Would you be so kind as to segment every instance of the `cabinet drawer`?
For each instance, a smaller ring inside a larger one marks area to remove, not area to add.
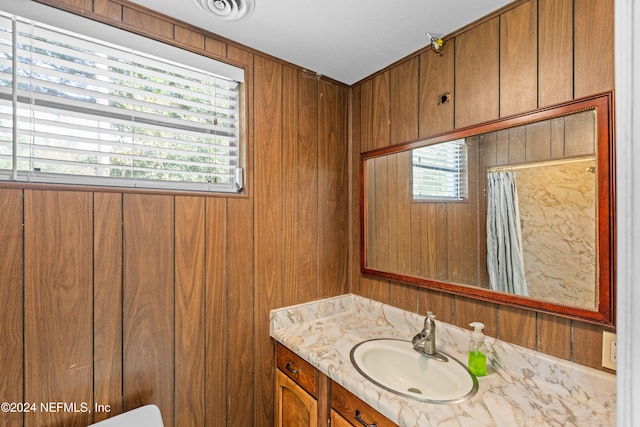
[[[335,382],[332,382],[331,389],[331,396],[332,408],[354,426],[365,426],[363,425],[382,427],[394,427],[397,425],[391,421],[376,410]]]
[[[301,386],[307,392],[317,399],[317,393],[318,373],[317,369],[294,353],[279,343],[276,343],[276,367]]]

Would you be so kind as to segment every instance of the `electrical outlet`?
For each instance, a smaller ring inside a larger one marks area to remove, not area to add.
[[[612,370],[616,370],[616,334],[612,332],[607,331],[603,331],[602,358],[602,366]]]

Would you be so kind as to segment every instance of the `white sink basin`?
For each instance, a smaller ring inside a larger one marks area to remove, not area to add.
[[[477,392],[478,384],[476,377],[459,361],[447,354],[448,361],[444,362],[422,355],[414,350],[411,342],[397,339],[374,339],[358,343],[351,351],[351,360],[355,368],[366,378],[382,388],[399,395],[433,403],[458,403],[470,398]]]

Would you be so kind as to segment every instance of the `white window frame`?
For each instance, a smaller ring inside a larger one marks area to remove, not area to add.
[[[17,7],[25,4],[24,0],[18,0],[10,14],[2,14],[12,16],[17,12],[28,12],[27,20],[45,16],[49,22],[64,22],[66,30],[58,30],[62,36],[69,33],[66,28],[71,28],[83,34],[99,32],[101,42],[106,39],[104,46],[119,46],[111,40],[126,41],[127,49],[133,54],[153,60],[159,59],[165,63],[167,68],[173,66],[179,67],[187,73],[202,73],[202,69],[211,70],[203,73],[218,78],[221,74],[237,83],[235,129],[233,129],[235,143],[233,166],[229,162],[225,167],[228,171],[219,183],[217,177],[198,183],[182,181],[180,176],[171,180],[139,179],[115,179],[102,177],[97,179],[88,175],[54,174],[41,173],[31,170],[27,173],[14,170],[9,174],[5,172],[1,178],[20,181],[109,186],[196,191],[223,192],[241,192],[243,181],[244,146],[241,140],[244,120],[241,101],[242,95],[241,84],[244,80],[244,70],[230,65],[139,36],[127,32],[123,30],[100,24],[73,15],[31,2],[28,9]],[[17,129],[18,119],[13,118],[14,165],[17,165],[16,156],[18,141]],[[14,83],[13,96],[13,111],[17,111],[18,106],[24,103],[24,94],[20,97]],[[173,119],[173,122],[181,121],[176,126],[180,134],[190,132],[191,123]],[[141,52],[150,51],[162,52],[163,59]],[[50,29],[48,24],[38,24],[39,27]],[[15,47],[12,56],[16,57]],[[19,67],[13,66],[14,71]],[[75,109],[70,105],[69,110]]]

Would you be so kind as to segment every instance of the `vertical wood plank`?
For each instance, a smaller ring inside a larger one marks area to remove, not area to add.
[[[500,306],[499,325],[499,339],[534,350],[536,349],[536,313],[532,311],[525,311],[521,309],[505,306]]]
[[[474,300],[469,298],[456,296],[454,300],[454,315],[453,323],[462,328],[469,329],[470,322],[479,321],[484,323],[485,327],[484,331],[487,336],[498,337],[498,307],[494,304],[478,300]]]
[[[455,39],[451,39],[442,46],[441,55],[430,50],[420,55],[419,92],[419,137],[425,137],[454,129],[454,105],[456,101],[454,90],[454,65]],[[446,93],[450,93],[452,97],[450,102],[442,103],[440,96]]]
[[[205,37],[205,51],[214,56],[221,57],[225,57],[227,49],[227,44],[223,42],[210,37]]]
[[[503,117],[535,109],[537,105],[537,0],[531,0],[500,15],[500,116]]]
[[[174,33],[174,25],[162,17],[148,14],[125,6],[123,6],[123,23],[135,28],[144,29],[144,34],[158,36],[165,39],[173,39]]]
[[[334,290],[334,295],[343,294],[349,291],[349,277],[351,274],[351,260],[349,256],[350,246],[350,238],[357,237],[360,235],[352,233],[351,215],[352,213],[350,204],[352,195],[349,189],[350,177],[352,164],[350,155],[351,155],[349,140],[351,134],[350,130],[351,122],[349,89],[343,87],[339,87],[340,93],[340,109],[341,111],[338,124],[340,131],[337,142],[341,148],[342,156],[337,159],[340,161],[340,177],[339,186],[336,190],[337,196],[340,200],[341,210],[341,256],[343,265],[342,278],[341,282]]]
[[[25,325],[24,337],[25,371],[25,402],[85,402],[93,406],[93,305],[86,301],[93,301],[92,280],[92,252],[93,230],[91,192],[26,190],[24,203],[25,237],[24,249],[25,285],[24,305]],[[83,426],[91,422],[91,413],[53,412],[40,411],[25,414],[25,426],[54,425]]]
[[[227,370],[227,391],[225,395],[227,407],[227,426],[254,426],[254,405],[256,399],[270,399],[273,394],[273,389],[267,396],[259,394],[259,389],[254,387],[254,363],[257,356],[246,343],[253,343],[256,337],[254,319],[254,229],[253,225],[254,211],[251,199],[229,199],[227,256],[228,276],[228,320],[226,326],[228,339]],[[215,425],[219,420],[209,420]],[[268,329],[268,324],[260,326]]]
[[[94,238],[93,242],[94,284],[93,296],[94,300],[93,338],[94,342],[94,392],[96,405],[110,405],[110,412],[95,412],[93,421],[96,422],[123,412],[122,380],[123,374],[122,351],[122,261],[122,195],[118,193],[94,193]]]
[[[418,98],[419,92],[419,58],[415,57],[391,69],[389,74],[390,86],[390,144],[407,142],[418,138],[418,128],[419,116],[418,112],[419,102]]]
[[[538,107],[544,107],[568,100],[573,99],[573,0],[538,0]]]
[[[349,211],[350,215],[349,219],[348,234],[351,238],[348,253],[349,261],[348,292],[354,293],[358,293],[360,288],[360,275],[361,253],[360,249],[362,236],[361,233],[360,178],[360,158],[362,133],[361,132],[362,122],[360,112],[362,108],[361,97],[361,85],[349,90],[349,105],[348,109],[349,119],[348,121],[349,133],[348,139],[349,143],[349,164],[348,168],[349,178]]]
[[[537,350],[550,355],[568,360],[571,358],[571,320],[543,313],[538,313],[537,317]]]
[[[76,10],[80,11],[81,13],[85,11],[92,11],[92,0],[51,0],[48,2],[54,5],[58,4],[62,4],[66,7]]]
[[[347,145],[344,139],[344,104],[343,90],[338,86],[321,81],[319,84],[318,125],[318,265],[319,297],[325,297],[337,295],[346,291],[346,236],[344,228],[347,220],[347,194],[344,190],[347,186]]]
[[[176,25],[175,28],[174,40],[179,43],[185,45],[201,50],[205,49],[205,37],[204,35],[193,30],[182,27],[183,26]]]
[[[259,213],[255,218],[255,249],[254,332],[255,336],[253,352],[255,356],[254,364],[254,386],[258,396],[264,396],[273,391],[274,373],[269,367],[274,366],[274,355],[268,329],[270,309],[282,304],[281,286],[283,279],[283,267],[282,258],[284,247],[283,230],[282,167],[282,136],[283,132],[282,99],[282,64],[257,56],[254,62],[255,75],[254,124],[255,140],[254,147],[255,157],[260,160],[255,164],[255,210]],[[255,399],[253,407],[254,411],[254,425],[258,425],[259,420],[274,419],[272,402],[262,399]]]
[[[577,98],[614,89],[614,0],[580,0],[574,2],[574,14],[575,18],[574,29],[575,38],[574,43],[574,96]]]
[[[361,291],[360,295],[383,303],[389,303],[389,281],[375,277],[363,276],[361,280]]]
[[[390,93],[389,70],[373,78],[372,107],[372,138],[373,148],[387,147],[390,143],[390,123],[391,119],[390,112]]]
[[[282,188],[283,212],[283,232],[284,238],[283,257],[284,263],[283,267],[282,300],[282,306],[292,305],[298,303],[298,243],[299,235],[298,208],[300,189],[298,185],[298,168],[299,146],[298,142],[299,128],[299,80],[300,72],[292,67],[283,67],[283,91],[282,114],[284,118],[282,150],[283,184]]]
[[[360,87],[360,108],[359,112],[360,120],[360,124],[361,152],[365,152],[375,148],[373,136],[373,124],[374,120],[373,115],[373,80],[370,79],[362,83]]]
[[[93,0],[93,10],[95,14],[105,17],[109,19],[117,22],[122,21],[122,7],[121,5],[109,0]]]
[[[174,198],[170,196],[125,194],[123,202],[124,256],[123,353],[125,410],[130,410],[137,407],[152,403],[156,404],[160,409],[164,423],[170,426],[174,425],[174,369],[175,327],[174,312],[175,306],[174,291]]]
[[[20,402],[24,400],[23,365],[23,291],[23,194],[22,190],[12,189],[0,189],[0,239],[3,249],[0,258],[0,300],[3,306],[0,312],[0,335],[2,339],[2,344],[0,352],[0,365],[3,371],[0,377],[0,395],[4,402]],[[3,425],[22,426],[22,413],[2,413]]]
[[[315,78],[310,78],[303,73],[299,80],[299,104],[298,181],[298,188],[299,192],[297,217],[299,222],[298,247],[298,296],[299,302],[315,299],[319,293],[318,285],[318,197],[319,173],[317,169],[318,163],[318,82]]]
[[[455,50],[455,127],[459,128],[498,118],[499,114],[499,17],[496,17],[456,37]]]
[[[453,318],[454,298],[452,295],[428,289],[420,288],[422,289],[418,289],[418,303],[417,312],[422,315],[425,315],[429,311],[433,312],[438,320],[449,323],[453,323]]]
[[[228,417],[227,399],[229,374],[227,370],[230,344],[230,329],[228,307],[228,291],[227,287],[229,262],[228,253],[228,226],[227,199],[223,198],[207,197],[206,201],[205,230],[206,273],[205,286],[205,384],[205,425],[211,427],[215,426],[226,425]]]
[[[418,300],[417,296],[418,288],[415,286],[402,283],[390,282],[389,285],[389,304],[407,311],[416,312],[418,308]]]
[[[175,202],[175,420],[175,424],[181,426],[203,426],[205,419],[205,281],[205,202],[204,197],[176,197]]]
[[[573,321],[573,328],[572,361],[576,363],[598,369],[602,369],[602,332],[603,328],[601,326],[582,322]]]

